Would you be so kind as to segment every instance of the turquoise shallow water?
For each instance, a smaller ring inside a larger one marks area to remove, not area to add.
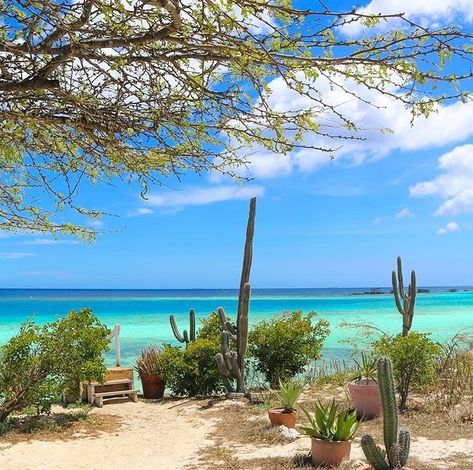
[[[124,365],[130,365],[141,348],[150,344],[175,343],[168,319],[169,314],[174,314],[181,329],[187,326],[189,307],[195,307],[198,318],[202,318],[220,306],[224,307],[229,316],[234,316],[237,302],[237,292],[233,290],[24,290],[6,289],[0,291],[0,345],[16,332],[21,322],[30,317],[41,323],[53,320],[73,309],[91,307],[96,315],[111,328],[116,324],[120,324],[122,328],[121,340]],[[357,295],[369,289],[280,289],[254,290],[252,294],[250,319],[251,323],[270,318],[282,311],[295,310],[316,311],[318,315],[331,323],[331,333],[325,344],[324,353],[325,358],[342,357],[347,354],[347,346],[339,342],[354,333],[338,326],[343,321],[358,321],[373,322],[385,331],[397,332],[400,328],[401,318],[395,307],[393,297],[389,293],[378,295]],[[463,287],[454,292],[448,292],[448,288],[432,288],[430,293],[418,294],[413,329],[432,332],[434,338],[444,339],[465,328],[473,328],[473,291]]]

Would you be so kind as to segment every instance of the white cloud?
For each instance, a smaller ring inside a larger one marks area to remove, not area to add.
[[[45,238],[39,238],[35,239],[21,242],[18,243],[18,245],[46,245],[67,244],[76,244],[80,243],[76,240],[60,240]]]
[[[260,148],[253,148],[250,155],[247,159],[249,163],[246,168],[237,168],[236,172],[241,175],[262,178],[274,178],[288,175],[295,171],[304,173],[314,171],[331,164],[340,165],[358,165],[387,156],[395,150],[406,151],[433,148],[463,141],[473,135],[473,128],[470,124],[470,117],[473,113],[473,101],[439,105],[429,118],[418,117],[411,126],[411,115],[401,102],[390,96],[366,89],[361,85],[340,76],[333,79],[340,86],[331,86],[328,80],[324,78],[319,79],[316,84],[319,98],[356,123],[360,130],[357,134],[362,140],[331,139],[309,132],[304,135],[304,144],[308,146],[336,148],[332,154],[310,149],[297,149],[284,156],[275,154]],[[290,89],[280,77],[269,83],[272,93],[268,101],[273,111],[288,112],[313,108],[315,102],[308,97]],[[350,135],[339,118],[333,113],[326,111],[318,117],[321,132],[335,132],[346,136]],[[393,86],[388,90],[391,94],[400,92]],[[362,100],[354,98],[349,92],[357,94]],[[393,132],[380,132],[388,129]],[[367,105],[363,100],[373,103]],[[336,158],[332,163],[332,155]]]
[[[421,182],[409,188],[410,195],[414,197],[436,196],[446,200],[437,208],[436,215],[456,215],[466,213],[473,213],[473,145],[467,144],[465,145],[456,147],[455,149],[443,155],[439,159],[439,169],[443,172],[433,179],[428,181]]]
[[[445,225],[447,226],[438,229],[437,233],[441,235],[448,233],[451,233],[459,231],[460,227],[458,223],[454,222],[450,222]]]
[[[470,0],[416,0],[408,2],[405,0],[373,0],[364,7],[357,9],[358,13],[375,15],[380,14],[395,14],[404,13],[406,18],[410,19],[420,24],[425,27],[438,27],[442,25],[456,23],[460,18],[463,23],[469,22],[473,22],[473,2]],[[367,29],[359,21],[345,26],[342,29],[346,35],[354,36],[359,34]],[[396,26],[397,20],[391,20],[389,21],[383,21],[375,28],[386,30]]]
[[[179,207],[205,205],[217,202],[232,200],[248,199],[255,196],[262,196],[264,193],[264,188],[260,186],[233,186],[228,185],[224,186],[196,187],[188,188],[182,191],[175,191],[148,195],[148,203],[153,206],[170,207]]]
[[[141,208],[138,208],[134,211],[130,211],[127,215],[127,217],[136,217],[140,216],[153,214],[154,212],[152,209],[143,207],[139,207]]]
[[[395,214],[395,219],[399,220],[402,219],[411,217],[415,216],[414,215],[407,207],[400,210],[400,211]]]
[[[34,253],[24,252],[0,252],[0,259],[5,259],[3,260],[12,259],[21,259],[34,256],[36,255]]]

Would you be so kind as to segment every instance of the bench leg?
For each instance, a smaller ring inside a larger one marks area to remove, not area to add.
[[[103,397],[99,396],[100,397],[95,397],[94,400],[95,404],[99,407],[103,407]]]
[[[134,402],[137,402],[138,401],[138,397],[137,392],[134,392],[129,395],[131,400]]]

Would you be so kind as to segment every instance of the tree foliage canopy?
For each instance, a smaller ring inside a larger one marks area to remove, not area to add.
[[[372,16],[354,11],[339,11],[321,2],[313,2],[310,9],[299,9],[286,0],[115,0],[0,0],[0,174],[0,227],[4,229],[78,233],[88,233],[60,215],[62,209],[71,209],[88,217],[97,213],[79,206],[77,194],[84,181],[107,181],[116,176],[140,182],[145,191],[150,182],[159,182],[166,176],[190,172],[218,171],[233,176],[254,146],[278,153],[286,153],[297,147],[331,151],[326,138],[356,139],[359,125],[324,98],[318,82],[323,79],[336,88],[343,87],[344,80],[351,80],[362,87],[403,102],[414,115],[431,113],[434,103],[449,98],[464,98],[461,82],[470,76],[471,34],[454,26],[429,30],[401,14]],[[282,110],[271,105],[271,81],[279,77],[285,86],[312,100],[310,108]],[[322,145],[307,145],[301,137],[307,131],[320,135]],[[355,24],[363,24],[363,36],[354,39],[343,32]],[[457,74],[442,66],[450,59],[455,60]],[[359,93],[348,91],[355,100],[366,100]],[[395,28],[377,27],[391,21]]]

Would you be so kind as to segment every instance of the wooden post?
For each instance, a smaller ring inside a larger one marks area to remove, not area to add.
[[[121,367],[121,357],[120,336],[120,332],[121,328],[119,324],[118,324],[116,325],[115,326],[115,349],[116,363],[116,367]]]

